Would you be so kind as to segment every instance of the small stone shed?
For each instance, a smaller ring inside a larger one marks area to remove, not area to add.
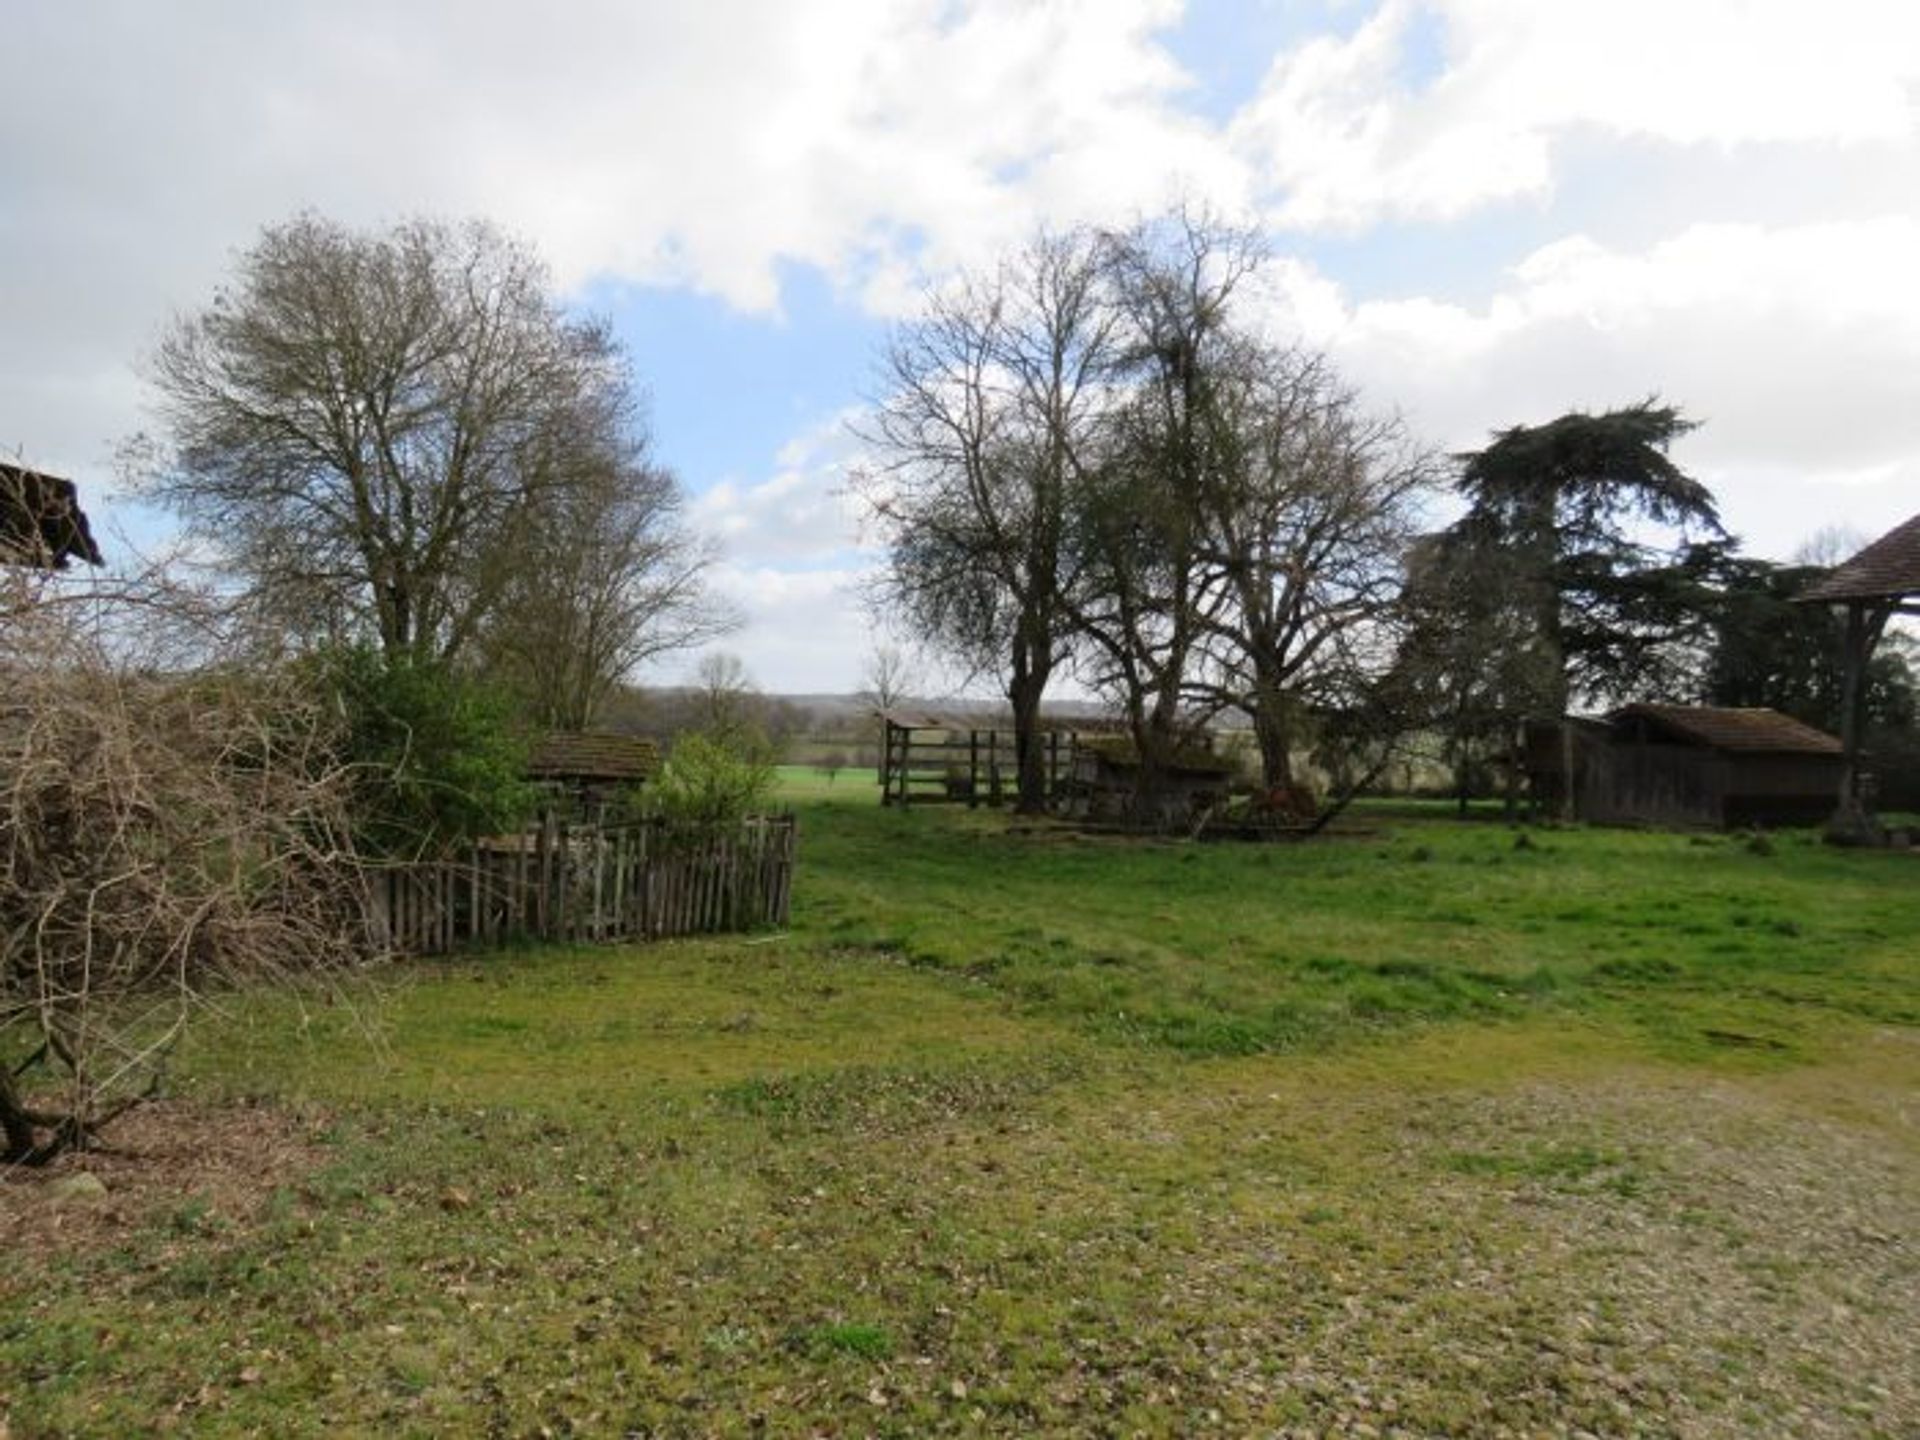
[[[104,561],[91,532],[88,519],[78,502],[77,487],[70,481],[8,463],[0,463],[0,563],[47,569],[65,569],[75,558],[97,566]]]
[[[1689,706],[1641,703],[1616,710],[1602,720],[1570,718],[1574,817],[1595,823],[1718,827],[1815,824],[1830,813],[1844,763],[1840,739],[1772,709]],[[1555,802],[1561,793],[1564,751],[1554,726],[1529,727],[1526,765],[1535,798]]]
[[[597,819],[629,798],[635,789],[658,774],[662,760],[657,746],[649,739],[613,732],[552,732],[542,737],[531,750],[525,774],[575,817]]]

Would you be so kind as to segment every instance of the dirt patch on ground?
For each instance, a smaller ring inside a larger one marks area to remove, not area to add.
[[[106,1134],[104,1148],[62,1156],[45,1167],[0,1167],[0,1233],[7,1234],[17,1261],[30,1265],[110,1246],[157,1217],[176,1214],[241,1221],[254,1217],[277,1189],[295,1183],[320,1162],[322,1152],[315,1139],[321,1118],[256,1105],[214,1106],[169,1099],[148,1104],[120,1118]],[[93,1176],[104,1189],[94,1193],[72,1193],[79,1175]]]

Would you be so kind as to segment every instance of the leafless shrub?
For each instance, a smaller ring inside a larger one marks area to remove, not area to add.
[[[0,1152],[8,1161],[35,1163],[89,1144],[105,1124],[154,1089],[169,1051],[197,1012],[235,985],[325,978],[366,952],[360,873],[347,838],[346,781],[330,746],[333,721],[283,668],[218,663],[212,615],[181,592],[151,580],[79,585],[24,571],[0,570]]]

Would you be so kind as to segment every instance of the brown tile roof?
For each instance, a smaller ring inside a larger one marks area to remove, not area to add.
[[[1798,599],[1804,602],[1887,599],[1920,594],[1920,515],[1915,516],[1868,546],[1802,592]]]
[[[45,568],[63,568],[75,557],[97,566],[104,561],[90,530],[88,519],[78,503],[76,486],[70,481],[0,461],[0,561]]]
[[[654,776],[660,768],[660,753],[652,741],[628,735],[608,732],[552,732],[535,744],[527,765],[527,776],[537,779],[577,779],[611,781],[640,781]]]
[[[1635,703],[1613,713],[1612,721],[1639,716],[1683,739],[1718,749],[1751,753],[1842,754],[1842,744],[1838,738],[1770,708],[1727,708]]]

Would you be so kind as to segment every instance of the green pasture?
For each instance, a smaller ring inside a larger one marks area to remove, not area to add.
[[[882,812],[870,773],[788,768],[782,782],[803,828],[791,931],[643,948],[514,950],[380,975],[330,1004],[234,996],[181,1057],[179,1086],[195,1108],[262,1107],[293,1127],[312,1160],[246,1204],[187,1189],[93,1243],[18,1253],[0,1283],[0,1434],[562,1435],[1289,1434],[1905,1435],[1920,1427],[1920,1226],[1920,857],[1830,852],[1810,839],[1528,829],[1380,806],[1308,845],[1202,844],[1093,838],[965,808]],[[16,1179],[0,1197],[20,1215],[41,1203]]]

